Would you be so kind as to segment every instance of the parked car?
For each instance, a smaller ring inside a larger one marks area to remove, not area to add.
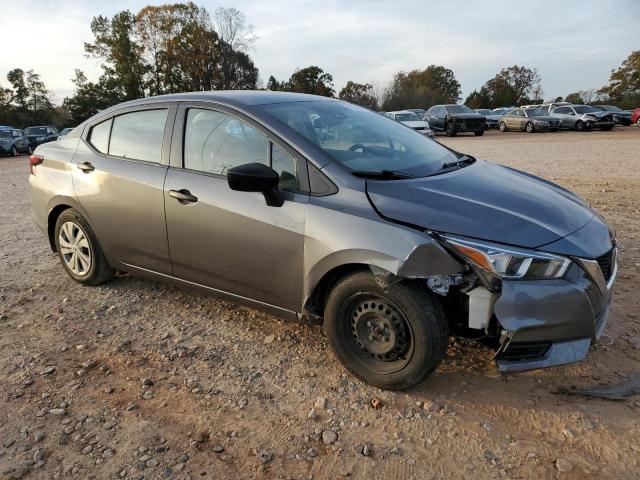
[[[58,139],[60,139],[67,135],[69,133],[74,129],[72,128],[63,128],[65,129],[61,130],[58,136]]]
[[[485,129],[497,129],[498,127],[500,115],[495,113],[492,109],[474,109],[475,112],[485,117]]]
[[[623,125],[624,126],[628,126],[632,124],[631,120],[632,112],[623,110],[618,107],[610,105],[591,105],[596,109],[602,111],[611,113],[613,117],[614,123]]]
[[[0,154],[5,155],[17,156],[19,154],[31,154],[33,150],[29,143],[27,138],[22,130],[16,129],[0,128]]]
[[[415,385],[436,368],[446,354],[449,333],[467,332],[494,341],[498,349],[495,358],[501,371],[522,371],[583,360],[607,323],[617,268],[615,235],[602,218],[579,197],[547,180],[452,150],[370,110],[339,100],[285,92],[239,91],[178,94],[135,100],[104,110],[77,127],[63,141],[40,145],[30,159],[30,176],[32,215],[71,278],[87,286],[108,282],[118,269],[219,295],[295,320],[321,323],[337,358],[356,376],[380,388],[399,389]],[[316,132],[327,129],[334,133],[322,141]]]
[[[38,145],[56,140],[58,137],[58,131],[55,127],[47,125],[42,126],[34,126],[26,128],[25,132],[28,138],[30,146],[35,149]]]
[[[502,115],[511,110],[517,107],[511,107],[501,107],[493,109],[494,116],[495,115],[499,115],[498,116]]]
[[[560,128],[577,130],[579,131],[590,130],[594,128],[598,128],[602,130],[611,130],[614,125],[612,114],[608,112],[600,111],[589,105],[563,105],[552,110],[550,116],[560,119]]]
[[[521,108],[517,108],[509,111],[499,118],[499,130],[502,132],[513,130],[525,131],[531,133],[542,131],[550,131],[554,132],[558,131],[560,122],[558,118],[546,115],[545,113],[538,109],[533,108],[529,109]]]
[[[433,132],[446,132],[447,136],[454,136],[459,133],[472,132],[477,136],[483,135],[485,128],[485,117],[476,113],[466,105],[453,104],[447,105],[435,105],[428,110],[424,117],[429,123]]]
[[[636,124],[637,127],[640,127],[640,108],[636,108],[632,113],[631,122]]]
[[[539,109],[546,114],[550,114],[554,109],[560,106],[566,106],[571,105],[571,103],[562,101],[564,102],[555,102],[543,103],[540,107]]]
[[[424,109],[414,108],[416,109],[406,109],[406,110],[416,114],[421,119],[426,112],[426,110]]]
[[[412,111],[406,110],[396,111],[386,112],[386,116],[400,122],[405,125],[427,136],[433,137],[434,133],[431,129],[429,124],[426,120],[422,120],[420,116]]]

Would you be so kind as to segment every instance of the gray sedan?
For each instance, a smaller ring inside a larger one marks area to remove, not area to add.
[[[528,370],[582,360],[607,323],[616,268],[616,244],[613,232],[596,212],[575,195],[549,181],[445,148],[428,137],[367,109],[334,99],[284,92],[246,91],[179,94],[135,100],[100,112],[57,142],[40,145],[30,159],[31,203],[34,217],[67,274],[82,285],[100,285],[122,270],[231,299],[295,321],[321,324],[337,358],[356,376],[380,388],[399,389],[413,386],[435,370],[446,354],[449,335],[469,335],[494,341],[497,364],[502,371]]]
[[[565,105],[554,108],[551,112],[550,115],[560,120],[560,128],[567,129],[572,129],[582,131],[598,128],[605,131],[612,130],[614,126],[614,122],[613,115],[607,111],[601,111],[589,105]]]

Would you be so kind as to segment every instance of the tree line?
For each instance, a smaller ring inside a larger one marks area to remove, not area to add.
[[[126,9],[110,17],[98,16],[91,20],[92,41],[84,43],[85,55],[100,61],[101,73],[97,81],[91,81],[77,68],[74,79],[75,93],[56,107],[51,100],[51,94],[38,74],[32,70],[13,69],[7,74],[8,88],[0,87],[0,124],[10,124],[18,127],[51,123],[61,127],[77,125],[101,110],[121,102],[147,96],[189,91],[264,88],[268,90],[299,92],[338,98],[373,109],[389,111],[410,108],[428,108],[434,104],[457,103],[461,100],[461,86],[452,70],[442,65],[430,65],[423,69],[396,73],[386,88],[376,88],[373,84],[350,81],[337,93],[335,89],[332,75],[315,65],[297,69],[288,79],[279,81],[271,75],[263,87],[250,53],[257,38],[241,12],[234,8],[218,8],[211,17],[206,9],[191,2],[146,7],[134,14]],[[472,108],[491,108],[541,102],[543,97],[540,75],[534,68],[516,65],[504,68],[463,101]],[[568,94],[565,99],[575,103],[606,102],[626,108],[640,106],[640,51],[633,51],[620,67],[611,72],[609,84],[598,90],[581,91]]]

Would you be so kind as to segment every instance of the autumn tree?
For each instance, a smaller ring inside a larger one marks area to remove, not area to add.
[[[144,96],[144,77],[149,68],[143,61],[143,47],[138,41],[135,16],[128,11],[123,11],[116,14],[110,19],[103,16],[94,17],[91,23],[91,29],[94,36],[94,41],[85,43],[85,51],[89,56],[102,60],[103,75],[109,78],[118,88],[121,100],[137,99]]]
[[[341,90],[338,95],[340,99],[372,109],[376,109],[378,103],[373,90],[373,86],[367,83],[363,84],[357,83],[349,80],[346,85]]]
[[[612,70],[609,81],[609,84],[601,88],[598,93],[607,97],[614,103],[624,108],[632,108],[640,104],[640,50],[632,52],[623,62],[618,69]]]
[[[395,75],[392,82],[384,93],[383,110],[399,110],[409,108],[422,108],[427,109],[435,104],[448,103],[455,103],[460,99],[461,87],[452,70],[440,65],[431,65],[423,70],[415,70],[408,72],[400,72]]]

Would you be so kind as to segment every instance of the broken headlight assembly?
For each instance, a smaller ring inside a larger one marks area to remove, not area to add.
[[[534,280],[562,278],[572,263],[568,258],[548,253],[525,249],[469,240],[453,237],[443,236],[445,243],[468,262],[486,272],[504,279],[517,279]]]

